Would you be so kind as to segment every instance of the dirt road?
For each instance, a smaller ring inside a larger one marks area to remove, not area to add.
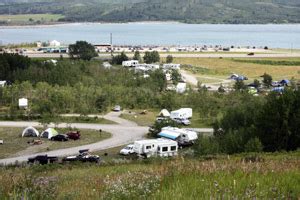
[[[66,156],[70,155],[77,154],[79,150],[84,149],[90,149],[91,152],[95,151],[104,150],[110,148],[116,147],[127,144],[139,139],[142,139],[148,131],[148,127],[139,126],[133,122],[121,118],[118,116],[122,113],[115,113],[113,112],[103,116],[103,117],[112,121],[116,122],[118,124],[95,124],[73,123],[72,122],[71,127],[75,127],[79,129],[85,129],[102,130],[111,133],[112,137],[108,139],[91,144],[68,148],[27,155],[24,155],[12,158],[0,159],[0,164],[6,165],[11,164],[18,162],[22,162],[27,161],[28,158],[33,156],[46,154],[50,156]],[[37,122],[7,122],[9,121],[1,122],[0,120],[0,127],[25,127],[29,126],[40,127],[42,126]],[[208,133],[212,133],[214,131],[210,128],[204,128],[197,131]],[[68,127],[69,124],[63,123],[58,125],[59,128]],[[49,126],[53,128],[53,124]]]

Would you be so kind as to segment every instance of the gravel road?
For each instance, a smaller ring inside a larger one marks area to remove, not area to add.
[[[91,152],[95,151],[104,150],[110,148],[116,147],[127,144],[139,139],[142,139],[148,131],[148,127],[138,126],[133,122],[121,118],[118,116],[122,113],[116,113],[112,112],[102,117],[118,123],[116,124],[94,124],[76,123],[72,123],[71,126],[80,129],[88,129],[99,130],[101,129],[112,134],[112,137],[108,139],[91,144],[81,146],[62,149],[38,153],[29,155],[25,155],[11,158],[0,159],[0,164],[6,165],[11,164],[18,162],[22,162],[27,161],[28,158],[33,156],[46,154],[50,156],[65,156],[77,154],[79,150],[84,149],[90,149]],[[0,121],[0,127],[25,127],[29,126],[40,127],[42,126],[37,122],[18,122]],[[198,131],[208,133],[214,131],[209,128],[198,129]],[[69,124],[63,123],[58,125],[59,128],[67,127]],[[51,127],[55,126],[52,123],[50,126]]]

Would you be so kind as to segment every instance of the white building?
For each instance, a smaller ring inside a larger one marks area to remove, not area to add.
[[[61,46],[61,43],[55,40],[53,40],[49,42],[49,46],[53,47],[57,47]]]
[[[153,64],[137,64],[135,67],[135,71],[136,73],[141,72],[145,73],[149,71],[154,71],[158,69],[159,69],[159,65]]]

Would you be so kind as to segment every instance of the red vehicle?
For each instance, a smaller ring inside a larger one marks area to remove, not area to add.
[[[80,139],[80,135],[81,137],[80,132],[81,131],[72,131],[67,133],[69,139],[76,140]]]

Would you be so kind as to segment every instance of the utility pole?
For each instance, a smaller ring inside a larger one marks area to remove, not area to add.
[[[112,33],[110,33],[110,39],[111,53],[111,57],[113,57],[113,42]]]

